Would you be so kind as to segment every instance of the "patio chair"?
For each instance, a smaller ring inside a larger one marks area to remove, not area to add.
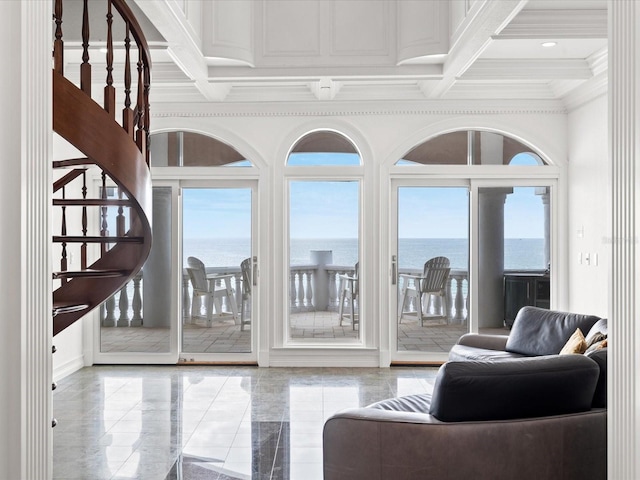
[[[342,274],[338,276],[340,280],[339,320],[339,324],[341,327],[345,317],[349,319],[352,325],[352,329],[355,329],[355,324],[359,322],[358,314],[356,314],[356,303],[358,302],[359,290],[358,280],[359,268],[359,263],[356,263],[354,267],[354,272],[353,276]],[[346,301],[350,309],[348,313],[344,313],[344,305]]]
[[[205,268],[204,263],[199,259],[195,257],[188,257],[187,261],[188,265],[187,270],[193,289],[191,316],[194,318],[200,316],[200,301],[203,296],[206,300],[206,304],[205,302],[207,326],[210,327],[214,317],[220,318],[224,315],[231,315],[235,322],[237,319],[237,309],[230,281],[233,275],[225,275],[207,274]],[[228,312],[224,312],[222,308],[222,301],[226,296],[226,305],[232,311]],[[214,305],[216,310],[214,315]]]
[[[247,258],[241,262],[241,277],[242,275],[241,283],[242,293],[241,302],[240,325],[241,331],[244,331],[244,326],[251,323],[251,319],[247,319],[247,312],[250,306],[252,283],[252,271],[251,258]]]
[[[414,313],[405,311],[408,301],[413,298],[415,305],[415,314],[423,327],[425,317],[434,318],[443,318],[447,319],[448,311],[446,288],[450,272],[450,262],[448,258],[440,256],[428,260],[424,265],[422,276],[418,276],[405,274],[399,276],[404,279],[402,293],[402,297],[399,303],[399,323],[401,323],[404,316],[408,313]],[[428,315],[429,307],[433,296],[441,298],[441,315]]]

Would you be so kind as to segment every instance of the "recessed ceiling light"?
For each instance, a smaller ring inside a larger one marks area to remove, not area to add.
[[[557,42],[553,41],[550,41],[540,44],[544,47],[553,47],[557,45]]]

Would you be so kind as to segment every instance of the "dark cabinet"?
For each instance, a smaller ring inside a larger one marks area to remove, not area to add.
[[[505,325],[510,328],[519,310],[524,306],[533,306],[550,309],[550,279],[548,275],[540,274],[506,274],[504,277],[504,307],[505,317],[504,321]]]

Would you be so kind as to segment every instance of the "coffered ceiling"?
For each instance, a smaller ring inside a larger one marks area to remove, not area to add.
[[[229,104],[252,102],[317,102],[477,100],[536,100],[552,102],[570,109],[606,91],[607,71],[607,0],[136,0],[129,2],[139,17],[152,49],[153,67],[153,102],[218,102]]]

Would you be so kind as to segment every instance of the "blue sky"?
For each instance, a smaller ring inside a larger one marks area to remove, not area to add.
[[[292,238],[356,238],[358,233],[359,215],[358,208],[359,186],[357,181],[293,181],[290,185],[290,213],[291,217],[290,234]],[[399,235],[404,238],[466,238],[468,234],[468,198],[467,189],[462,187],[401,187],[399,194]],[[200,189],[191,188],[183,190],[183,226],[186,238],[247,238],[250,234],[250,217],[251,191],[247,188],[228,188]],[[534,187],[517,187],[507,198],[505,205],[505,238],[542,238],[544,231],[544,212],[540,196],[534,194]]]
[[[355,181],[291,181],[290,186],[290,234],[292,238],[356,238],[358,234],[359,216],[359,183]],[[466,238],[468,234],[468,190],[463,187],[400,187],[399,192],[398,232],[402,238]],[[249,188],[220,188],[200,189],[190,188],[183,191],[183,220],[184,236],[188,238],[248,238],[251,232],[250,227],[251,192]],[[506,197],[505,212],[505,238],[542,238],[544,234],[544,212],[540,196],[536,195],[533,187],[519,187]],[[356,154],[316,153],[294,153],[289,156],[288,165],[293,166],[334,166],[359,165],[360,157]],[[537,165],[536,159],[530,155],[523,154],[515,156],[511,163],[521,165]]]

